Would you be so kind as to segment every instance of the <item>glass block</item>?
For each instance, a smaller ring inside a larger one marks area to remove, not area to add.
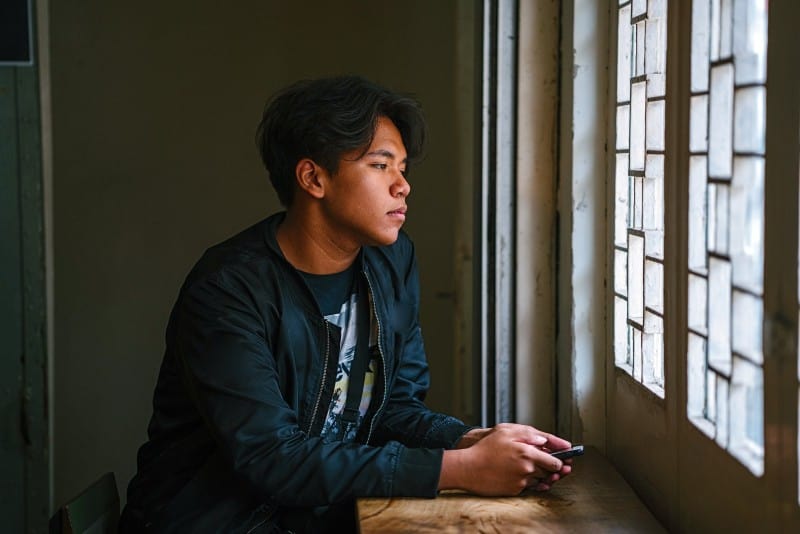
[[[763,395],[763,368],[743,359],[737,358],[734,363],[732,383],[736,387],[740,387],[746,390],[746,394],[742,400],[743,413],[746,413],[746,421],[744,437],[757,446],[763,447],[764,442]]]
[[[632,0],[631,4],[632,6],[632,14],[631,12],[632,17],[635,17],[643,15],[647,13],[647,0]]]
[[[615,249],[614,254],[615,254],[614,267],[614,292],[624,297],[627,296],[627,252],[623,250]]]
[[[708,251],[715,251],[717,247],[716,241],[717,235],[716,225],[717,221],[716,209],[717,205],[716,196],[717,187],[713,184],[708,184],[706,191],[707,197],[707,234],[706,239]]]
[[[762,294],[763,280],[764,246],[764,159],[760,157],[736,157],[734,163],[734,174],[731,187],[730,208],[731,212],[730,253],[733,264],[733,284],[758,294]]]
[[[765,148],[765,122],[766,88],[762,86],[755,86],[736,90],[734,105],[734,133],[733,148],[737,152],[764,154]]]
[[[663,182],[660,178],[653,178],[645,177],[642,180],[643,194],[643,211],[642,228],[646,230],[659,230],[663,229],[663,207],[664,203]]]
[[[648,19],[665,18],[667,13],[666,8],[667,0],[648,0],[647,11]]]
[[[735,358],[730,393],[730,404],[731,412],[737,416],[730,418],[730,451],[736,457],[755,474],[759,476],[763,473],[764,439],[764,411],[763,372],[760,366],[755,365],[743,359]]]
[[[614,345],[615,363],[621,367],[628,367],[628,335],[627,314],[627,300],[617,295],[614,300]]]
[[[706,375],[705,398],[705,418],[716,424],[717,420],[717,376],[706,364]]]
[[[633,43],[632,38],[632,31],[630,21],[630,4],[619,9],[618,26],[617,61],[617,102],[628,102],[630,98],[631,56]]]
[[[646,86],[645,82],[631,84],[630,133],[630,166],[632,170],[644,170],[645,160],[645,138]]]
[[[647,178],[651,178],[657,180],[663,184],[664,168],[664,154],[646,154],[645,174]],[[661,187],[663,195],[663,185]]]
[[[690,273],[688,280],[688,326],[693,330],[703,334],[707,334],[707,294],[708,290],[707,281],[705,277]]]
[[[719,22],[719,58],[730,58],[733,52],[732,44],[733,40],[732,34],[733,28],[733,0],[719,0],[719,9],[720,13]]]
[[[643,321],[644,309],[644,304],[643,300],[644,292],[644,275],[643,271],[644,263],[644,239],[640,236],[630,234],[628,244],[628,278],[627,282],[628,292],[628,318],[641,326]]]
[[[764,83],[766,78],[767,28],[767,0],[737,0],[734,5],[733,24],[733,53],[736,66],[735,79],[737,85],[756,83]]]
[[[663,45],[664,41],[663,34],[665,30],[663,27],[665,19],[649,17],[645,22],[645,72],[648,74],[664,72],[665,59],[666,51]]]
[[[627,247],[627,232],[629,221],[628,215],[629,211],[629,196],[628,153],[616,154],[615,189],[615,219],[614,242],[617,246]]]
[[[720,41],[721,19],[721,10],[720,8],[721,0],[710,0],[710,17],[709,21],[710,41],[710,52],[709,57],[711,62],[720,60]]]
[[[663,387],[663,320],[660,316],[646,311],[645,320],[645,328],[642,340],[642,382],[649,386]]]
[[[689,163],[689,187],[688,236],[689,268],[699,272],[705,272],[707,247],[706,240],[707,211],[706,196],[706,156],[691,156]]]
[[[722,448],[727,448],[729,443],[729,383],[727,379],[721,376],[717,376],[716,385],[716,441]]]
[[[646,307],[663,314],[663,297],[664,293],[663,282],[663,265],[662,263],[646,259],[644,273],[644,303]]]
[[[708,290],[708,362],[709,366],[728,377],[731,371],[731,266],[728,261],[714,257],[709,257]]]
[[[663,98],[666,93],[666,77],[665,73],[662,72],[658,73],[652,73],[648,74],[647,82],[647,98]]]
[[[687,411],[690,418],[700,418],[705,416],[706,382],[706,361],[705,339],[692,333],[688,333],[687,360]]]
[[[654,100],[646,103],[646,150],[653,151],[664,151],[664,136],[665,128],[664,124],[665,118],[665,100]]]
[[[732,160],[733,94],[733,66],[729,63],[716,66],[711,69],[711,84],[709,102],[709,148],[708,152],[709,162],[709,177],[729,178],[731,174]]]
[[[634,334],[636,329],[628,323],[627,326],[627,349],[626,360],[629,372],[633,376],[634,352]]]
[[[629,228],[636,228],[636,208],[637,204],[635,182],[635,176],[628,176],[628,208],[627,219]],[[627,247],[627,229],[626,231],[626,245]]]
[[[715,201],[714,210],[714,215],[715,221],[713,227],[715,234],[712,247],[711,240],[709,238],[709,250],[714,251],[718,253],[727,255],[729,250],[729,207],[730,188],[726,185],[722,184],[710,184],[708,189],[709,191],[709,203]]]
[[[641,76],[646,74],[645,68],[646,48],[646,21],[642,20],[633,26],[634,30],[635,48],[633,61],[634,73],[635,76]]]
[[[629,146],[630,109],[629,105],[626,104],[617,106],[616,125],[616,150],[628,150]]]
[[[761,299],[750,294],[734,290],[732,294],[732,323],[733,329],[732,347],[736,353],[749,359],[752,363],[759,364],[763,363],[762,346],[763,303]]]
[[[646,237],[645,244],[645,255],[648,257],[660,259],[664,259],[663,242],[663,231],[659,230],[648,230],[644,232]]]
[[[631,214],[632,228],[638,229],[642,229],[643,225],[643,177],[639,176],[632,176],[631,179],[633,191],[633,209]]]
[[[708,91],[708,83],[710,46],[710,4],[708,0],[696,0],[692,2],[692,24],[691,47],[691,90],[693,93],[698,92],[704,92]]]
[[[664,334],[663,323],[663,318],[661,314],[650,310],[645,310],[643,329],[643,334]]]
[[[667,35],[666,0],[648,0],[648,19],[646,25],[646,55],[645,68],[648,76],[647,93],[648,98],[664,97],[666,93],[666,75]]]
[[[689,146],[690,152],[706,152],[708,149],[708,98],[706,94],[691,97],[690,106],[690,141]]]
[[[633,345],[632,343],[633,351],[633,362],[632,366],[633,370],[633,378],[639,382],[642,382],[643,375],[642,374],[642,332],[637,328],[633,328]]]

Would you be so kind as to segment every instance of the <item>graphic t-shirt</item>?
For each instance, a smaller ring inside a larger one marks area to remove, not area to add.
[[[340,328],[341,336],[339,355],[339,360],[333,394],[321,435],[333,441],[353,441],[371,401],[377,361],[373,356],[374,337],[370,335],[370,360],[364,379],[364,384],[359,407],[359,416],[355,425],[348,425],[340,420],[346,403],[351,369],[356,350],[357,299],[356,294],[352,294],[349,300],[343,304],[339,313],[324,316],[331,324]]]
[[[364,384],[359,407],[359,415],[355,424],[348,424],[340,419],[346,404],[351,369],[356,350],[357,330],[357,295],[354,290],[355,267],[352,267],[346,271],[329,275],[315,275],[302,273],[315,296],[326,319],[339,334],[339,356],[333,393],[321,434],[327,441],[353,441],[366,413],[371,401],[376,372],[377,361],[375,357],[377,335],[370,317],[369,363],[364,379]]]

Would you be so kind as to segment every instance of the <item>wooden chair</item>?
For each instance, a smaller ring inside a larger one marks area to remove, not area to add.
[[[114,474],[110,472],[105,474],[80,494],[60,508],[51,518],[49,528],[50,534],[117,534],[120,511],[120,502]]]

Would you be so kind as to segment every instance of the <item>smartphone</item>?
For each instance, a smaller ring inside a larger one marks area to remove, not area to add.
[[[563,460],[575,456],[579,456],[584,454],[584,445],[575,445],[570,448],[552,452],[550,454],[555,457]]]

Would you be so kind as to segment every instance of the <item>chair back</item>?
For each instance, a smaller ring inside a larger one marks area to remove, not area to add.
[[[105,474],[80,494],[60,508],[50,521],[50,534],[117,534],[120,512],[120,502],[114,474],[110,472]]]

